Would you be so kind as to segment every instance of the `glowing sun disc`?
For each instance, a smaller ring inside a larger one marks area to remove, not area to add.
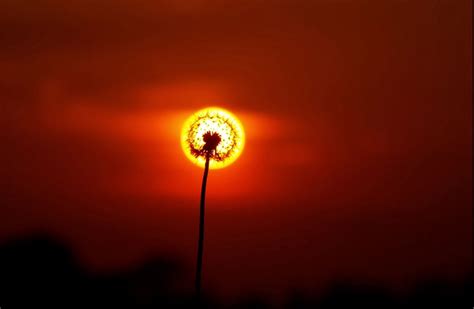
[[[192,162],[200,167],[204,167],[206,158],[202,151],[205,145],[204,136],[207,133],[216,133],[220,136],[220,141],[215,150],[210,156],[210,169],[216,169],[223,168],[233,163],[241,154],[243,150],[245,142],[245,135],[242,124],[235,115],[224,109],[216,107],[210,107],[198,111],[187,119],[182,127],[181,136],[181,146],[187,158]]]

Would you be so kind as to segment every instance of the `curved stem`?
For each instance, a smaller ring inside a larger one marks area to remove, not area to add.
[[[207,154],[205,165],[201,191],[200,208],[199,232],[198,247],[197,258],[196,271],[195,284],[196,292],[196,296],[198,301],[200,300],[201,288],[202,261],[203,254],[204,232],[205,205],[205,199],[207,179],[209,170],[209,164],[210,158]]]

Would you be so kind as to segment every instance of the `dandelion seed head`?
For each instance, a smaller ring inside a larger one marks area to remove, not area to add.
[[[234,162],[243,150],[245,137],[242,125],[238,119],[232,113],[220,108],[207,108],[197,112],[186,121],[183,127],[181,139],[182,147],[187,157],[196,164],[203,167],[207,156],[210,156],[210,168],[222,168]]]

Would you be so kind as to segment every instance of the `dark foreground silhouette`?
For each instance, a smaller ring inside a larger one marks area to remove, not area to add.
[[[173,289],[175,279],[183,274],[183,270],[175,260],[164,258],[157,258],[132,270],[106,275],[92,275],[83,270],[75,261],[69,250],[58,242],[47,236],[37,236],[30,238],[22,239],[0,244],[0,305],[1,309],[22,308],[175,308],[198,307],[191,295]],[[472,275],[458,282],[431,281],[421,284],[409,293],[402,296],[396,296],[385,290],[376,286],[365,286],[346,284],[336,284],[325,293],[318,296],[293,293],[281,307],[286,308],[458,308],[473,308],[473,283]],[[212,308],[270,308],[269,302],[255,297],[249,297],[237,303],[231,304],[218,302],[209,297],[201,300],[199,307]]]

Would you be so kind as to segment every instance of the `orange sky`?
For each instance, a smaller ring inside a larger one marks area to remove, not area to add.
[[[151,254],[165,252],[184,258],[189,265],[193,265],[196,241],[199,190],[202,170],[193,166],[181,152],[179,136],[182,123],[193,111],[206,106],[221,106],[234,112],[246,126],[247,142],[243,155],[229,168],[211,172],[209,180],[205,264],[205,285],[221,293],[232,295],[254,291],[276,294],[297,287],[312,289],[341,278],[378,281],[394,286],[433,276],[459,276],[472,270],[472,116],[471,1],[144,1],[5,1],[0,3],[0,122],[2,126],[0,240],[44,229],[69,241],[80,259],[94,269],[114,268],[139,262]]]

